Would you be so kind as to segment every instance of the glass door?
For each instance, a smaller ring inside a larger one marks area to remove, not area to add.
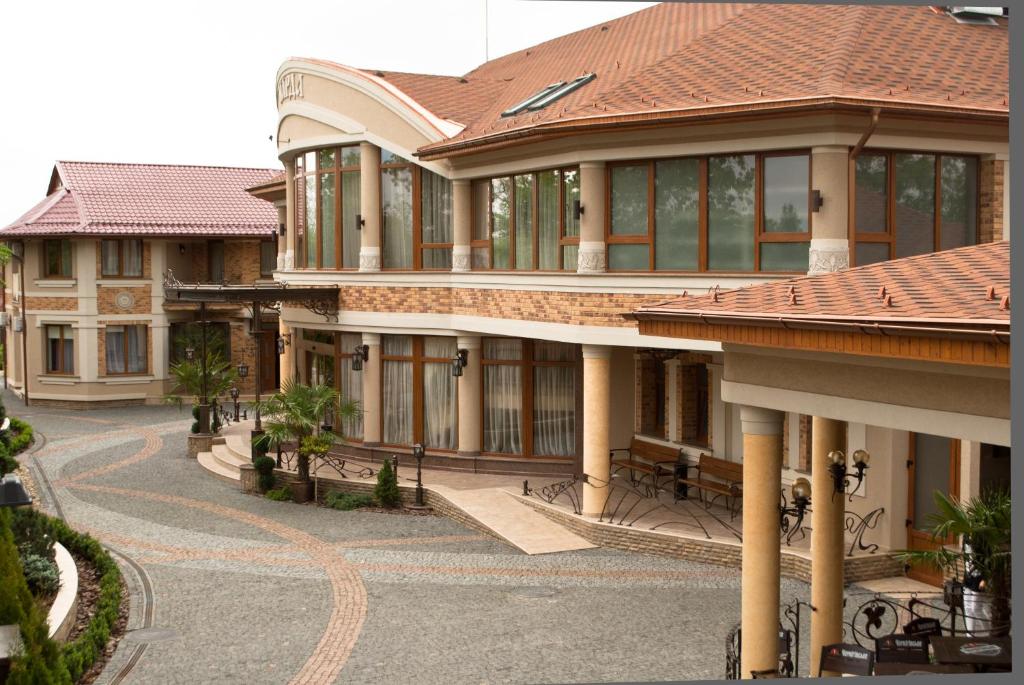
[[[907,526],[908,548],[912,550],[926,550],[935,549],[941,544],[951,544],[954,540],[934,540],[928,530],[933,526],[929,516],[938,512],[934,496],[935,491],[948,495],[959,495],[959,472],[960,440],[925,434],[911,433],[909,442],[908,479],[909,484]],[[943,580],[941,571],[930,565],[913,565],[907,574],[912,578],[941,587]]]

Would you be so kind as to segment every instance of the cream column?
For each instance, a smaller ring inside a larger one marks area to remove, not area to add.
[[[601,514],[608,496],[608,483],[610,479],[609,425],[610,415],[610,369],[611,347],[584,344],[582,348],[583,362],[583,471],[588,480],[583,484],[583,516],[597,517]]]
[[[742,678],[749,678],[754,670],[774,670],[778,668],[778,642],[780,587],[780,513],[783,412],[748,406],[740,406],[743,437],[743,471],[744,491],[742,537],[741,602],[742,649],[741,672]]]
[[[363,414],[363,440],[365,446],[375,446],[381,443],[381,375],[382,371],[381,350],[381,339],[379,334],[373,333],[363,333],[362,338],[363,344],[368,346],[368,359],[364,362],[362,374],[363,390],[362,410]]]
[[[453,272],[467,272],[471,270],[471,238],[472,206],[471,183],[468,179],[453,180],[452,208],[453,214],[453,251],[452,268]]]
[[[150,333],[152,337],[152,358],[151,373],[157,381],[169,378],[169,366],[170,330],[168,318],[164,310],[163,276],[168,267],[167,250],[176,248],[173,242],[153,240],[151,244],[150,252],[151,266],[150,270],[151,278],[150,310],[151,314]]]
[[[284,164],[285,168],[286,202],[286,213],[285,220],[286,232],[283,245],[279,243],[278,270],[293,270],[295,264],[296,228],[295,216],[296,206],[295,177],[295,164],[293,160],[286,160]]]
[[[581,162],[580,167],[580,201],[582,213],[580,219],[580,240],[578,256],[578,273],[598,273],[606,271],[605,220],[605,199],[606,187],[604,162]]]
[[[813,148],[811,153],[812,173],[812,188],[820,191],[823,203],[818,211],[811,214],[811,236],[808,273],[813,274],[840,271],[849,267],[850,245],[848,237],[848,205],[850,165],[849,150],[846,146],[819,146]]]
[[[97,327],[98,302],[97,273],[97,241],[90,239],[74,240],[74,271],[78,296],[78,306],[81,317],[77,329],[77,352],[76,369],[82,382],[95,382],[98,377],[98,334],[102,332]],[[163,293],[162,286],[158,292]],[[12,283],[18,282],[12,278]]]
[[[369,143],[360,143],[360,213],[365,225],[361,226],[359,271],[366,272],[381,271],[381,217],[380,194],[380,148]]]
[[[467,363],[458,382],[458,455],[463,456],[479,456],[481,448],[482,426],[482,361],[480,336],[459,336],[457,340],[458,349],[468,350]]]
[[[829,453],[835,450],[846,451],[847,422],[813,416],[812,421],[812,440],[811,463],[813,524],[811,528],[811,604],[815,609],[811,614],[811,640],[810,653],[811,673],[817,675],[822,646],[842,642],[843,633],[844,536],[845,495],[834,493],[834,483],[829,468]],[[827,672],[822,675],[840,675],[835,673]]]

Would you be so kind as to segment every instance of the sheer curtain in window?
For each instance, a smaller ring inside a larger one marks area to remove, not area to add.
[[[533,437],[533,454],[547,456],[570,456],[575,454],[575,366],[534,366]],[[534,356],[536,361],[554,361],[571,362],[576,358],[573,345],[537,341],[534,345]]]
[[[453,243],[451,196],[451,181],[425,169],[421,173],[421,203],[422,243]],[[448,248],[424,248],[422,259],[423,268],[452,268],[452,250]]]
[[[340,359],[339,371],[340,389],[343,402],[356,402],[361,413],[353,418],[342,419],[340,427],[345,438],[358,440],[363,438],[362,394],[362,374],[352,370],[352,357],[346,356]],[[346,352],[353,350],[356,346],[361,344],[362,338],[357,334],[341,334],[341,349]]]
[[[381,198],[383,217],[383,266],[387,268],[413,268],[412,244],[413,240],[412,183],[412,174],[409,168],[386,168],[381,170]]]
[[[101,243],[101,271],[103,275],[117,275],[119,272],[119,244],[117,240],[103,240]]]
[[[141,240],[128,240],[124,242],[123,250],[124,268],[123,275],[128,276],[141,276],[143,272],[142,264],[143,260],[143,244]]]
[[[140,325],[125,327],[124,331],[125,337],[125,353],[128,373],[139,373],[147,371],[147,332],[145,327]]]
[[[360,230],[356,223],[356,215],[361,214],[360,195],[360,172],[356,171],[342,172],[342,251],[344,268],[357,268],[359,264],[360,238]]]
[[[518,364],[511,365],[487,364],[484,368],[484,450],[488,452],[522,454],[522,366]],[[490,360],[522,360],[522,342],[517,339],[500,339],[493,338],[483,340],[483,358]]]
[[[424,444],[428,447],[443,449],[456,449],[457,442],[457,378],[452,375],[450,360],[457,354],[457,343],[454,337],[425,337],[424,342],[424,357],[445,359],[445,362],[424,362],[423,369]]]
[[[382,404],[383,426],[383,441],[388,444],[411,444],[413,437],[413,369],[411,360],[383,360],[383,393]],[[412,356],[412,340],[410,336],[401,336],[385,335],[382,339],[382,355]]]
[[[125,373],[124,343],[125,326],[107,326],[105,334],[105,351],[106,373]]]

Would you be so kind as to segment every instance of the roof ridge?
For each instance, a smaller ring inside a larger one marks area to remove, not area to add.
[[[218,169],[226,169],[240,171],[264,171],[278,173],[283,172],[284,168],[256,167],[202,164],[153,163],[147,162],[113,162],[93,161],[71,160],[57,160],[56,165],[69,164],[99,166],[135,166],[197,169],[195,168]]]
[[[867,14],[865,5],[853,5],[843,7],[844,14],[852,15],[850,20],[843,21],[835,37],[831,42],[822,72],[822,80],[824,85],[833,89],[836,93],[840,92],[851,64],[850,55],[854,48],[858,43],[864,29],[864,20]]]

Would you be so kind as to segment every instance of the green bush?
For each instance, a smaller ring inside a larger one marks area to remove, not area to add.
[[[8,444],[11,454],[16,454],[22,451],[31,445],[34,439],[32,427],[27,423],[15,417],[11,417],[11,432],[15,433],[10,439]]]
[[[5,443],[0,442],[0,477],[7,474],[16,471],[19,467],[19,463],[9,452]]]
[[[286,487],[282,487],[277,489],[271,489],[266,491],[265,496],[269,499],[275,501],[291,501],[292,498],[290,490]]]
[[[25,579],[34,596],[45,596],[55,594],[60,587],[59,572],[57,566],[52,560],[37,554],[30,553],[22,555],[21,560]]]
[[[373,493],[374,499],[383,506],[390,508],[401,506],[401,495],[398,487],[397,476],[392,468],[390,460],[385,459],[383,464],[378,472],[377,479],[377,483]]]
[[[375,506],[376,502],[371,495],[363,493],[330,492],[324,499],[325,506],[336,509],[347,511],[365,507]]]
[[[265,456],[260,456],[254,462],[254,467],[258,474],[258,485],[261,491],[265,492],[271,490],[275,484],[275,480],[274,470],[276,466],[276,459]]]

